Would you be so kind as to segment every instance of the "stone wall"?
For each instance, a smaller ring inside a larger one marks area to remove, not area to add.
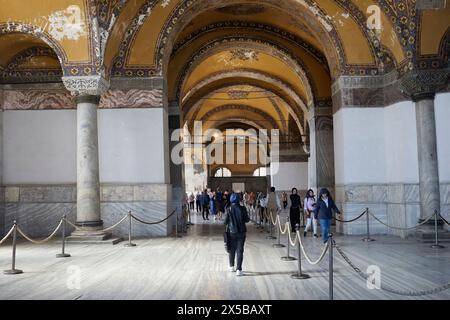
[[[74,222],[76,218],[76,184],[66,185],[22,185],[8,186],[4,187],[5,201],[5,214],[0,223],[6,225],[1,235],[11,227],[13,220],[17,220],[22,229],[32,237],[43,237],[49,235],[54,229],[62,215],[66,214],[69,220]],[[146,221],[156,221],[164,218],[172,211],[171,196],[171,186],[166,184],[101,184],[101,214],[104,224],[104,228],[111,226],[123,217],[130,210],[136,215]],[[171,231],[171,227],[164,223],[156,225],[144,225],[133,221],[132,228],[134,237],[167,236]],[[113,231],[114,235],[125,237],[128,235],[128,226],[125,222]]]
[[[354,184],[350,185],[340,185],[336,186],[336,192],[335,196],[338,207],[342,209],[343,214],[342,219],[349,220],[356,217],[360,214],[367,208],[382,221],[390,226],[405,228],[417,225],[420,214],[420,207],[419,184]],[[370,217],[370,232],[374,234],[387,234],[396,235],[404,238],[415,233],[415,229],[408,231],[404,231],[391,229],[383,225]],[[366,234],[366,218],[364,217],[352,223],[337,223],[337,230],[342,233],[349,234]],[[441,211],[444,217],[450,218],[450,183],[441,183]],[[428,217],[432,212],[426,214]]]

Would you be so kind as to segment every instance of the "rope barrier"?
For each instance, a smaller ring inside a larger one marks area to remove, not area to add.
[[[37,240],[33,239],[28,236],[21,230],[19,226],[17,226],[17,231],[27,240],[35,244],[42,244],[49,241],[50,240],[55,236],[57,232],[60,228],[62,224],[64,219],[61,219],[55,230],[46,238],[41,240]]]
[[[109,231],[113,229],[119,225],[127,218],[129,214],[128,214],[123,217],[118,222],[111,226],[105,229],[99,230],[95,230],[94,232],[100,233]],[[70,221],[66,219],[66,222],[77,230],[83,230],[83,228],[81,228]]]
[[[450,226],[450,223],[439,213],[440,218],[444,221],[443,222]],[[1,245],[1,241],[0,243]]]
[[[300,232],[298,230],[297,232],[297,236],[300,240],[300,246],[303,253],[303,254],[308,262],[309,263],[312,265],[316,265],[322,261],[325,256],[326,252],[327,253],[329,246],[329,245],[325,243],[323,247],[322,251],[319,257],[319,258],[314,261],[308,256],[301,240]]]
[[[178,209],[174,209],[170,215],[169,215],[165,218],[159,221],[153,222],[149,222],[142,220],[138,218],[132,214],[131,213],[132,218],[133,218],[138,221],[144,224],[151,225],[158,224],[163,222],[170,218],[176,211]]]
[[[394,227],[387,224],[382,221],[375,216],[375,215],[370,212],[369,213],[375,220],[389,228],[397,230],[401,230],[405,231],[414,229],[428,222],[435,214],[436,213],[434,213],[427,218],[422,222],[412,227],[404,228],[398,227]]]
[[[407,296],[419,296],[435,294],[450,289],[450,283],[431,289],[415,291],[398,290],[383,286],[380,286],[380,289],[384,291],[398,295]],[[348,257],[336,243],[334,242],[335,247],[340,255],[349,266],[362,278],[367,282],[368,275],[362,272]]]
[[[325,256],[329,246],[325,244],[320,255],[318,259],[314,260],[311,259],[306,252],[305,248],[304,248],[301,236],[299,231],[296,231],[296,236],[294,240],[292,240],[291,233],[291,228],[290,223],[286,222],[284,226],[284,232],[281,226],[281,223],[279,214],[278,214],[275,222],[274,225],[278,225],[279,229],[282,234],[284,234],[288,231],[288,237],[289,243],[293,246],[295,246],[297,242],[297,237],[300,244],[301,249],[306,259],[311,265],[315,265],[321,262]]]
[[[9,236],[13,233],[14,229],[14,224],[9,231],[4,237],[1,241],[0,239],[0,245],[7,240]]]
[[[353,219],[347,220],[341,220],[335,217],[333,218],[337,221],[344,223],[350,223],[355,221],[359,219],[365,214],[367,213],[367,209],[365,210],[357,217]]]

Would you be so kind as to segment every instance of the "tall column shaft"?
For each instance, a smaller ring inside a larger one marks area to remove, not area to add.
[[[333,119],[331,115],[320,115],[315,117],[310,121],[314,121],[314,128],[315,130],[313,138],[313,142],[310,149],[312,155],[311,160],[316,162],[311,166],[314,171],[311,181],[316,183],[313,187],[319,188],[317,190],[318,193],[321,188],[327,188],[332,192],[334,192],[335,184],[334,152],[333,127]]]
[[[420,194],[421,213],[419,218],[423,219],[427,217],[436,210],[440,211],[440,194],[438,169],[436,129],[434,103],[434,98],[428,98],[416,101],[416,113],[417,133],[418,155]]]
[[[99,170],[98,136],[97,119],[97,108],[100,98],[99,96],[86,95],[77,97],[76,101],[77,105],[77,225],[81,226],[88,231],[94,231],[102,228],[103,223],[101,219],[100,208],[100,193]]]

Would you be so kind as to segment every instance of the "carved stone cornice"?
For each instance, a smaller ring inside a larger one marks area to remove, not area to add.
[[[332,95],[336,94],[338,91],[346,89],[361,89],[365,88],[370,89],[377,89],[382,88],[395,83],[398,78],[398,71],[394,70],[386,74],[374,76],[340,76],[332,85]]]
[[[402,92],[410,97],[413,101],[417,101],[425,99],[433,99],[436,93],[444,89],[448,84],[450,77],[450,69],[429,69],[427,70],[413,70],[408,72],[401,77],[399,84],[400,88]]]
[[[62,78],[64,85],[73,95],[78,96],[89,95],[96,96],[100,96],[109,89],[109,83],[106,79],[99,75],[93,76],[67,76]]]

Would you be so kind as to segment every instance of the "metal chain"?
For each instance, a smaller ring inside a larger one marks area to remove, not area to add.
[[[412,227],[404,228],[391,226],[385,223],[379,219],[373,214],[369,211],[369,213],[375,220],[391,229],[400,230],[406,231],[414,229],[428,222],[435,214],[436,213],[434,213],[422,222]]]
[[[409,291],[399,290],[387,287],[381,285],[380,289],[384,291],[398,295],[407,296],[420,296],[436,294],[446,290],[450,289],[450,283],[431,289],[427,290]],[[362,272],[348,257],[337,244],[333,241],[334,246],[340,255],[349,266],[362,278],[367,281],[368,275]]]

